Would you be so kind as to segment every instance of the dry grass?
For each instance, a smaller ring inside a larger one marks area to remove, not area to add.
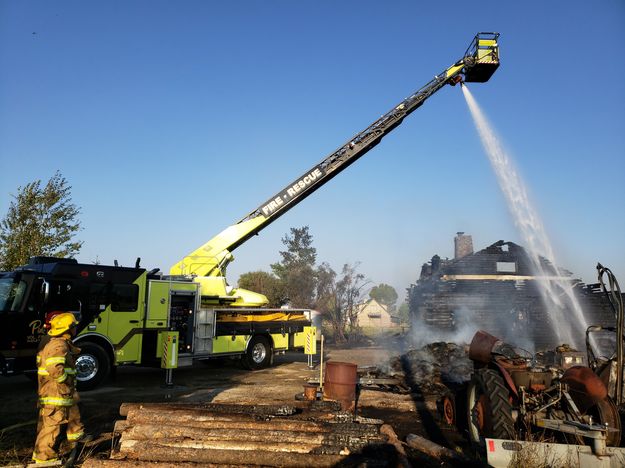
[[[534,445],[530,446],[525,446],[520,450],[515,453],[511,462],[508,468],[567,468],[572,466],[570,456],[557,456],[553,454],[548,446]]]
[[[36,421],[30,421],[14,425],[5,428],[0,431],[0,466],[23,465],[30,462],[32,454],[32,448],[34,441],[34,437]]]
[[[13,466],[25,466],[33,461],[31,459],[35,437],[34,430],[35,424],[25,423],[12,428],[6,428],[0,432],[0,467]],[[113,436],[112,433],[104,433],[96,440],[86,444],[79,444],[73,467],[80,467],[87,458],[102,454],[110,455],[112,447]],[[59,451],[63,459],[67,459],[71,451],[71,447],[67,441],[61,443]]]
[[[523,445],[521,449],[515,452],[508,468],[567,468],[573,465],[569,455],[556,455],[548,444],[554,442],[552,438],[548,438],[545,434],[528,434],[526,437],[526,442],[533,443],[532,445]]]

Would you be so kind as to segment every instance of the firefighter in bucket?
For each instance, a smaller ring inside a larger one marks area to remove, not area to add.
[[[65,312],[50,315],[50,328],[48,332],[49,337],[37,355],[38,381],[38,396],[39,416],[35,446],[32,458],[36,463],[52,462],[58,460],[58,450],[62,437],[63,430],[68,441],[74,445],[84,437],[84,429],[77,404],[79,399],[76,389],[76,377],[75,360],[81,350],[72,344],[72,339],[75,335],[75,328],[78,322],[72,313]]]

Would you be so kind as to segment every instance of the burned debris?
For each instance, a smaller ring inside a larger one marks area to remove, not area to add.
[[[443,259],[436,255],[427,263],[422,266],[418,281],[408,289],[410,315],[416,330],[425,328],[438,333],[448,341],[455,341],[448,338],[461,334],[464,341],[469,341],[474,332],[481,329],[531,350],[551,349],[560,344],[552,331],[555,324],[542,300],[529,255],[523,247],[511,242],[498,241],[478,252],[473,252],[471,236],[459,233],[455,240],[455,258]],[[587,285],[574,278],[571,272],[553,265],[546,258],[541,258],[542,269],[550,275],[561,278],[573,286],[573,292],[579,301],[589,323],[605,325],[613,323],[614,316],[598,286],[594,284]],[[581,348],[584,339],[580,336],[580,342],[568,344]],[[569,320],[575,320],[571,315]]]
[[[431,396],[440,396],[446,394],[450,388],[469,380],[472,372],[472,363],[469,359],[466,346],[453,343],[435,342],[417,349],[413,349],[392,360],[391,365],[394,370],[405,372],[407,384],[412,388],[413,395],[424,398]]]

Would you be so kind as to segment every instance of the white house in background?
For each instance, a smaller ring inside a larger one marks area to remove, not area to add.
[[[374,299],[370,298],[370,299],[357,305],[358,311],[358,325],[363,328],[379,328],[383,329],[388,328],[392,328],[397,326],[388,310],[387,306],[381,304]]]

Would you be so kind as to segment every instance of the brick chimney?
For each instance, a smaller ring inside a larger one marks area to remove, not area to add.
[[[473,254],[473,250],[472,235],[465,235],[464,232],[457,232],[457,236],[454,238],[454,242],[455,252],[454,258],[457,259]]]

